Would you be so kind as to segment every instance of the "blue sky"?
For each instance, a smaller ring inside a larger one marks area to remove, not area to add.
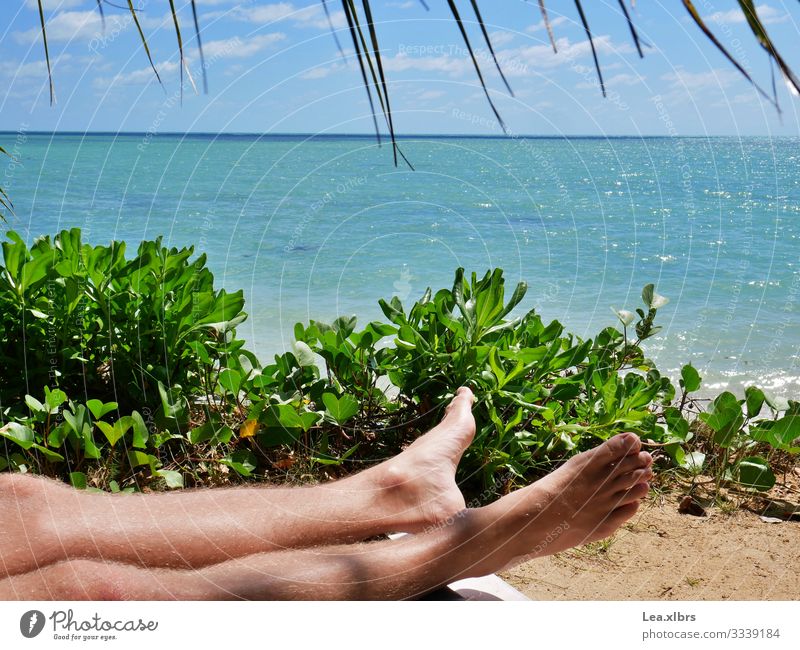
[[[157,84],[128,13],[107,5],[105,33],[94,0],[44,0],[58,103],[51,108],[35,0],[18,0],[19,7],[9,12],[0,41],[0,81],[6,91],[0,105],[0,130],[58,130],[260,132],[372,132],[369,109],[345,30],[338,33],[348,58],[340,57],[318,1],[285,2],[197,0],[208,69],[209,95],[197,94],[185,83],[181,106],[177,44],[167,0],[134,0],[165,88]],[[483,15],[515,96],[509,97],[482,47],[478,52],[493,98],[513,134],[730,134],[799,134],[798,103],[778,80],[783,120],[703,37],[690,20],[679,0],[638,2],[632,14],[647,47],[644,60],[639,60],[616,0],[584,2],[596,41],[610,96],[603,100],[596,80],[590,51],[572,0],[551,0],[548,4],[560,53],[552,53],[536,2],[509,0],[481,3]],[[373,1],[398,133],[500,133],[444,0],[428,0],[429,12],[415,0]],[[753,38],[731,0],[695,2],[721,40],[768,90],[771,82],[766,56]],[[766,0],[757,9],[790,63],[797,69],[798,3]],[[199,64],[189,3],[177,1],[189,64],[200,87]],[[459,2],[475,44],[482,44],[468,1]],[[337,1],[329,0],[336,28],[345,24]]]

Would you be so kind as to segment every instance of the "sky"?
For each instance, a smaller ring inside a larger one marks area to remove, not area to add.
[[[105,131],[307,133],[372,133],[372,119],[339,0],[328,0],[332,22],[345,53],[340,55],[319,0],[290,2],[196,0],[208,81],[208,95],[202,92],[201,72],[190,3],[176,0],[188,66],[198,93],[185,76],[182,88],[177,41],[167,0],[134,0],[162,85],[155,78],[128,10],[105,4],[105,30],[94,0],[43,0],[56,95],[56,105],[50,106],[45,60],[36,0],[8,1],[0,41],[0,131]],[[559,53],[553,53],[536,1],[506,0],[480,3],[483,19],[514,95],[508,94],[489,56],[469,2],[457,2],[493,99],[512,135],[799,135],[799,99],[791,96],[779,77],[778,94],[783,114],[779,115],[701,34],[679,0],[637,2],[631,12],[640,35],[646,43],[644,60],[639,58],[616,0],[595,0],[583,3],[595,40],[609,96],[603,99],[597,82],[589,44],[572,0],[551,0],[547,3]],[[485,98],[463,40],[444,0],[428,0],[429,11],[417,0],[372,1],[397,132],[409,134],[501,134],[501,130]],[[772,86],[767,58],[730,0],[696,0],[696,6],[719,39],[770,94]],[[800,69],[797,41],[800,9],[794,1],[768,0],[757,4],[757,11],[790,65]]]

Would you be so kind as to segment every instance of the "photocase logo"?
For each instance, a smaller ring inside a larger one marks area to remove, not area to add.
[[[23,636],[27,638],[33,638],[40,634],[44,627],[45,623],[45,616],[41,611],[35,610],[30,610],[22,615],[20,622],[20,630]]]

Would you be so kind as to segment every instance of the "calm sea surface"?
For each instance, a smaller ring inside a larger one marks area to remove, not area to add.
[[[372,138],[346,137],[233,136],[49,135],[0,133],[0,143],[17,157],[17,163],[1,162],[0,181],[15,201],[16,215],[6,225],[29,239],[78,225],[94,243],[162,237],[167,244],[204,250],[221,286],[245,289],[250,317],[240,331],[262,359],[289,346],[294,322],[356,313],[362,322],[380,317],[377,299],[397,295],[406,301],[419,297],[427,286],[449,286],[456,266],[478,271],[503,266],[511,283],[525,278],[531,286],[523,306],[536,307],[545,319],[559,319],[583,337],[616,322],[609,306],[632,309],[639,306],[641,287],[650,282],[671,301],[658,315],[664,329],[645,349],[669,373],[691,360],[714,390],[756,382],[782,396],[798,398],[800,383],[800,139],[737,138],[567,139],[411,138],[401,144],[417,171],[392,167],[390,147],[377,148]]]

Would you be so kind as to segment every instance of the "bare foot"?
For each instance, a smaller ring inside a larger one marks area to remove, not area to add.
[[[648,452],[642,452],[640,439],[630,432],[612,437],[598,447],[575,456],[558,469],[542,479],[503,498],[480,510],[480,526],[497,528],[492,566],[515,564],[521,561],[555,553],[583,544],[608,537],[635,513],[649,489],[648,481],[652,478],[652,458]]]
[[[434,524],[444,521],[465,509],[465,501],[455,481],[455,472],[462,455],[475,436],[475,422],[471,412],[474,396],[469,388],[461,387],[447,408],[444,419],[434,428],[416,440],[398,456],[374,468],[381,493],[381,498],[397,520],[400,530],[407,532],[419,532]]]

